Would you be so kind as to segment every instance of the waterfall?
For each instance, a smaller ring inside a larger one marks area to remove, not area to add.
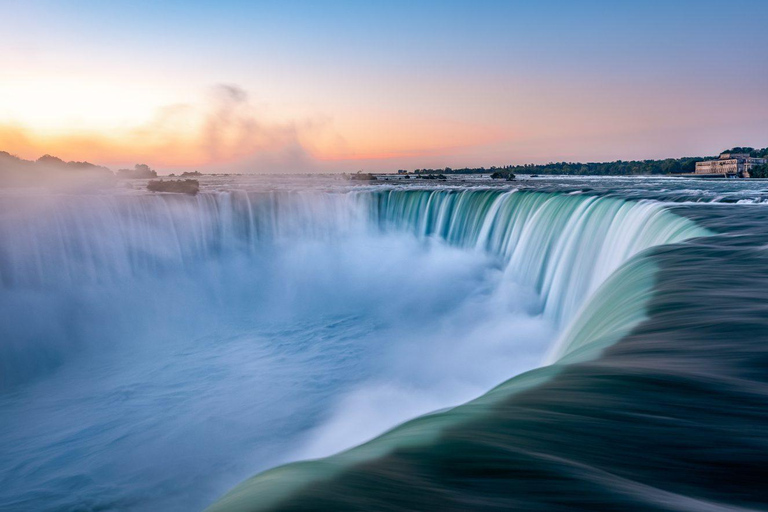
[[[99,195],[6,195],[0,205],[0,411],[10,419],[0,431],[4,466],[27,468],[10,473],[0,504],[32,496],[35,504],[54,503],[51,508],[112,508],[126,499],[138,508],[183,509],[198,508],[253,471],[359,446],[318,462],[277,467],[266,480],[259,475],[234,491],[246,511],[252,509],[254,492],[263,503],[352,464],[380,457],[399,447],[426,444],[451,425],[487,413],[496,401],[547,380],[567,363],[591,357],[642,322],[657,271],[650,248],[708,234],[691,221],[670,213],[657,203],[587,195],[492,189],[433,189],[370,187],[353,189],[204,192],[195,197],[127,192]],[[226,467],[220,480],[211,477],[206,461]],[[76,491],[68,484],[82,477],[94,483]],[[90,467],[67,463],[92,456]],[[216,505],[227,511],[231,495]],[[549,347],[548,366],[538,368]],[[45,488],[57,501],[36,493]]]
[[[435,237],[457,246],[492,252],[502,259],[506,274],[535,287],[543,300],[542,314],[562,327],[562,333],[550,349],[547,361],[551,364],[510,379],[474,400],[448,410],[422,416],[405,423],[366,443],[326,458],[293,463],[258,474],[236,486],[206,510],[213,512],[247,512],[270,509],[307,486],[338,477],[347,469],[410,447],[425,446],[437,441],[444,430],[492,414],[494,404],[516,393],[532,388],[556,375],[564,365],[594,357],[598,351],[626,335],[646,317],[645,307],[652,294],[657,268],[653,258],[642,252],[655,246],[681,242],[692,237],[707,236],[710,232],[652,202],[633,202],[590,196],[478,190],[462,191],[392,191],[377,192],[371,206],[371,216],[381,229],[409,230],[420,237]]]
[[[356,222],[356,209],[352,197],[304,192],[282,192],[250,193],[235,191],[215,194],[201,194],[194,197],[162,194],[131,196],[112,195],[64,196],[49,198],[20,197],[5,200],[0,206],[0,238],[6,242],[0,247],[0,282],[5,287],[42,287],[83,283],[117,283],[143,276],[177,270],[193,270],[197,264],[231,256],[251,254],[265,244],[281,238],[335,236],[343,230],[352,229]]]
[[[424,191],[393,190],[377,193],[373,204],[374,216],[381,227],[392,229],[407,229],[422,237],[436,236],[454,245],[488,251],[503,258],[507,272],[517,280],[532,286],[542,297],[545,315],[559,325],[573,318],[577,309],[617,268],[636,254],[650,247],[678,242],[693,237],[706,235],[707,231],[688,220],[667,212],[660,204],[648,201],[635,202],[592,196],[481,190],[452,191],[448,190]]]
[[[73,308],[80,290],[93,294],[99,289],[110,290],[110,297],[131,283],[182,275],[199,280],[214,279],[237,258],[250,262],[267,248],[291,239],[331,239],[362,231],[407,231],[422,239],[436,238],[456,247],[491,253],[500,259],[506,278],[533,288],[540,297],[542,314],[555,325],[564,326],[575,317],[577,310],[620,265],[646,248],[707,234],[692,222],[670,213],[657,203],[581,195],[475,189],[465,190],[430,190],[386,189],[337,193],[312,191],[250,192],[239,191],[203,194],[193,197],[170,195],[102,195],[5,198],[0,211],[0,296],[8,315],[24,314],[41,303],[27,302],[19,306],[18,296],[42,295],[45,301],[67,294],[75,298],[63,301]],[[2,373],[0,388],[24,379],[25,372],[36,373],[55,367],[72,347],[82,343],[82,331],[65,332],[56,324],[49,329],[33,315],[23,327],[9,318],[2,326]],[[69,339],[55,344],[48,339],[65,335]]]

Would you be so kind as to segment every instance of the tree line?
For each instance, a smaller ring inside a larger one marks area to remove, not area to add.
[[[567,175],[636,175],[659,174],[670,174],[694,172],[696,162],[705,160],[705,158],[688,157],[677,159],[630,161],[598,162],[583,163],[567,162],[554,162],[546,164],[534,164],[481,167],[468,167],[455,169],[448,167],[441,169],[415,169],[414,174],[433,174],[437,173],[452,174],[492,174],[498,172],[516,174],[544,174]]]
[[[658,160],[643,160],[581,163],[575,162],[555,162],[544,164],[509,165],[504,166],[452,168],[448,167],[440,169],[414,169],[414,174],[488,174],[499,173],[522,174],[582,175],[661,175],[691,173],[695,172],[696,162],[712,159],[717,157],[684,157]],[[747,153],[754,157],[763,158],[768,158],[768,148],[758,149],[747,147],[738,147],[725,151],[733,153]]]
[[[724,153],[744,153],[748,154],[752,157],[757,158],[768,158],[768,147],[760,149],[756,149],[751,147],[735,147],[728,150],[724,151]]]

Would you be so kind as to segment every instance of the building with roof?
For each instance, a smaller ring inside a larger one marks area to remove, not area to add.
[[[732,153],[726,152],[720,154],[718,159],[714,160],[701,161],[696,163],[695,174],[700,175],[736,177],[740,177],[745,178],[749,177],[749,171],[754,167],[766,163],[768,159],[751,157],[748,153]]]

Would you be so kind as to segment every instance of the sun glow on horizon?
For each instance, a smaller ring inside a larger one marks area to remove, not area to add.
[[[114,129],[143,123],[153,115],[154,111],[169,100],[170,96],[155,85],[143,84],[129,84],[84,78],[72,77],[45,76],[33,79],[0,82],[0,112],[6,122],[33,127],[36,132],[49,135],[74,130]]]
[[[456,151],[500,140],[504,137],[497,128],[443,121],[413,120],[403,123],[402,116],[386,114],[361,120],[350,118],[335,121],[320,115],[303,119],[280,119],[261,104],[254,104],[243,89],[230,85],[218,85],[184,103],[165,104],[172,96],[148,87],[126,87],[122,84],[47,77],[36,81],[17,81],[0,85],[0,97],[14,100],[0,103],[6,122],[0,124],[0,149],[27,159],[35,159],[43,154],[52,154],[68,160],[88,160],[107,165],[125,165],[138,159],[165,168],[229,167],[240,162],[254,161],[274,166],[288,158],[297,170],[311,168],[331,169],[336,162],[343,169],[361,162],[397,160],[452,154]]]
[[[768,6],[744,3],[755,16],[723,18],[717,5],[684,2],[621,6],[601,1],[586,6],[560,2],[502,3],[425,2],[409,7],[409,17],[396,5],[304,4],[302,17],[280,6],[225,1],[215,7],[193,2],[180,5],[83,2],[81,10],[48,0],[31,0],[14,3],[14,23],[0,34],[0,149],[30,159],[45,154],[115,166],[146,161],[160,168],[204,168],[216,171],[313,171],[519,164],[566,160],[636,159],[704,155],[732,145],[764,145],[768,135],[768,68],[760,50],[768,45],[768,35],[759,23]],[[715,23],[724,36],[717,41],[682,32],[680,28]],[[712,70],[714,61],[745,70],[737,79]]]

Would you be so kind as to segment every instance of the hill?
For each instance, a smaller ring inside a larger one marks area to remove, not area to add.
[[[113,182],[115,176],[110,169],[87,162],[70,161],[66,162],[56,156],[44,155],[35,161],[23,159],[4,151],[0,151],[0,186],[9,187],[77,185],[103,184]]]

